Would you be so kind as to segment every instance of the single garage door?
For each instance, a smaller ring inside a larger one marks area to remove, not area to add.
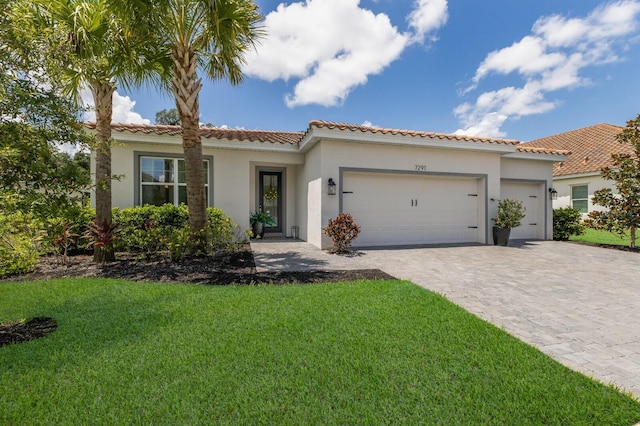
[[[543,185],[538,183],[501,181],[501,198],[520,200],[525,208],[525,217],[521,222],[521,226],[511,229],[510,239],[544,239],[544,216],[543,218],[545,197],[544,196]]]
[[[434,177],[425,175],[355,172],[345,172],[343,176],[343,212],[352,214],[362,230],[354,245],[363,246],[417,244],[458,243],[485,241],[478,236],[479,178]]]

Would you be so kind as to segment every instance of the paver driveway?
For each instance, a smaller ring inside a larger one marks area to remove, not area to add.
[[[640,397],[640,254],[567,243],[548,241],[535,241],[512,247],[479,246],[360,250],[358,256],[349,258],[337,257],[318,250],[306,243],[253,243],[258,268],[299,269],[300,262],[322,269],[378,268],[398,278],[410,280],[421,286],[441,294],[471,312],[535,346],[565,365],[607,383],[613,383]],[[287,256],[294,256],[288,264]],[[274,264],[269,261],[278,258]]]

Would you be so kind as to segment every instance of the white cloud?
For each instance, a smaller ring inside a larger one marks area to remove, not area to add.
[[[414,9],[407,18],[409,23],[409,27],[413,29],[415,33],[413,38],[417,41],[422,42],[427,34],[433,33],[444,25],[448,19],[448,5],[447,0],[416,0],[414,3]],[[438,39],[432,34],[431,42]]]
[[[625,50],[624,42],[632,42],[630,37],[639,29],[640,0],[622,0],[599,6],[584,18],[568,18],[558,15],[540,18],[534,23],[531,34],[507,47],[489,53],[479,66],[470,86],[461,93],[464,95],[477,88],[482,80],[493,74],[502,75],[516,73],[524,79],[522,88],[509,87],[480,94],[474,103],[465,102],[454,110],[454,114],[458,117],[464,127],[458,133],[489,136],[500,136],[505,134],[500,129],[507,119],[551,111],[557,104],[544,99],[547,93],[563,89],[568,89],[590,84],[590,80],[579,74],[586,67],[619,61],[617,50]]]
[[[425,38],[426,34],[434,31],[446,22],[446,0],[419,0],[414,3],[414,9],[408,18],[410,27],[415,33],[400,33],[385,13],[376,14],[359,6],[359,0],[307,0],[290,4],[281,4],[265,17],[264,25],[268,35],[258,46],[256,51],[247,55],[244,71],[247,75],[270,81],[281,79],[287,81],[291,79],[298,80],[292,92],[285,96],[285,102],[290,107],[311,104],[333,106],[341,104],[355,87],[365,84],[370,76],[381,72],[401,55],[410,44]]]
[[[129,96],[120,96],[116,90],[113,96],[113,107],[112,122],[115,123],[138,124],[148,124],[152,123],[149,119],[145,119],[139,114],[133,111],[136,101],[131,100]],[[84,106],[89,108],[89,111],[85,112],[85,121],[95,121],[96,118],[94,108],[95,106],[91,92],[88,88],[81,91],[81,98]]]

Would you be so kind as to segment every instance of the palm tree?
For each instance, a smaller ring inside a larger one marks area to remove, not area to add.
[[[131,23],[124,14],[118,14],[111,8],[108,0],[39,0],[24,2],[20,10],[26,23],[30,22],[43,37],[47,37],[51,47],[51,54],[57,58],[63,75],[65,91],[80,103],[80,92],[87,86],[90,90],[94,101],[96,118],[96,140],[95,147],[96,159],[95,182],[96,208],[96,221],[98,226],[109,230],[112,221],[111,172],[111,140],[112,98],[118,83],[126,88],[157,75],[151,67],[159,63],[145,43],[147,39],[137,38],[140,34],[131,30]],[[112,260],[114,255],[111,247],[96,246],[94,259],[97,263]]]
[[[145,37],[149,37],[149,43],[157,47],[163,54],[157,70],[167,70],[161,76],[167,89],[173,94],[181,121],[189,215],[189,225],[192,232],[198,233],[206,227],[207,222],[201,137],[199,131],[199,95],[202,84],[197,72],[201,70],[212,79],[226,79],[235,85],[243,80],[241,68],[245,52],[253,46],[262,33],[257,23],[263,18],[252,0],[157,0],[150,5],[140,0],[114,0],[120,10],[140,21],[136,28],[146,32]],[[168,70],[162,65],[170,63]]]

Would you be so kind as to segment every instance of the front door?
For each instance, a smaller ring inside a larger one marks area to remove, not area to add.
[[[265,232],[270,233],[281,233],[283,229],[282,204],[283,206],[282,187],[282,172],[276,171],[259,171],[259,208],[270,215],[275,220],[275,225],[271,226],[265,226]]]

